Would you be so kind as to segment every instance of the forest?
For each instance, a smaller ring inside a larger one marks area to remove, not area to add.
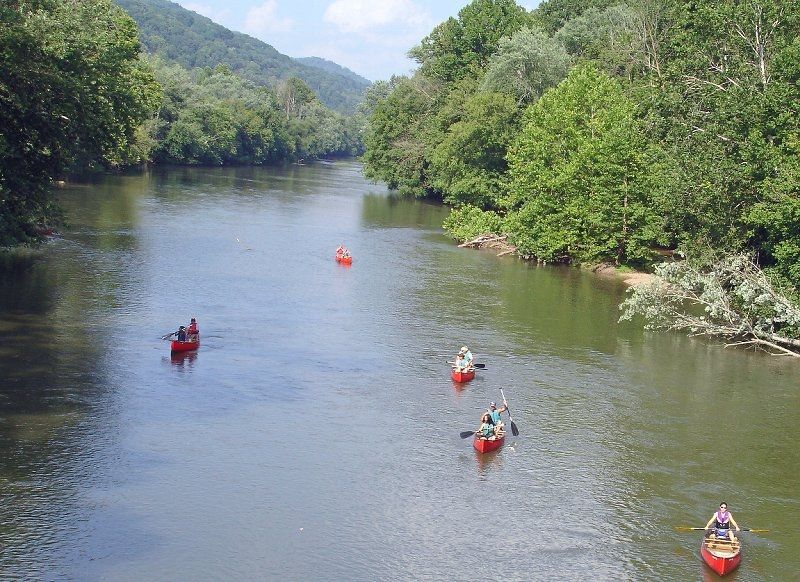
[[[366,136],[365,170],[368,176],[385,181],[401,192],[440,199],[454,207],[445,227],[457,239],[466,240],[485,232],[505,233],[522,254],[544,262],[611,263],[649,269],[667,250],[698,258],[715,256],[720,252],[748,251],[783,284],[792,287],[800,278],[799,124],[800,12],[797,1],[675,0],[547,0],[530,13],[511,0],[475,0],[430,32],[410,53],[420,66],[412,76],[393,78],[389,95],[377,105]]]
[[[298,63],[253,38],[240,53],[259,66],[260,74],[235,73],[229,64],[214,61],[214,55],[203,61],[187,43],[192,40],[213,46],[232,38],[229,54],[243,48],[241,37],[173,4],[174,8],[202,20],[190,36],[161,37],[162,47],[174,47],[154,54],[144,52],[137,23],[112,0],[14,0],[0,4],[0,231],[0,248],[38,240],[62,219],[51,193],[52,182],[73,175],[124,169],[148,163],[192,165],[260,165],[336,156],[360,155],[368,110],[354,102],[356,89],[363,103],[366,80],[321,59],[309,59],[310,66]],[[347,115],[329,108],[303,79],[293,73],[302,74],[340,96],[340,105],[353,110]],[[163,57],[171,51],[193,53],[192,69]],[[162,13],[157,20],[163,30],[184,30]],[[258,76],[271,66],[272,77]],[[154,3],[136,0],[140,8]],[[214,42],[202,35],[218,34]]]

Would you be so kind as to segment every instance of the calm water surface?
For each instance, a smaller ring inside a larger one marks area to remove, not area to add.
[[[457,248],[439,230],[446,211],[435,205],[392,198],[382,186],[365,182],[356,163],[338,162],[283,169],[183,169],[109,178],[60,190],[71,227],[38,256],[0,261],[0,579],[42,580],[716,580],[698,556],[699,536],[674,530],[675,525],[703,526],[721,500],[726,500],[741,527],[770,528],[767,534],[743,534],[743,563],[729,581],[799,579],[800,367],[797,363],[669,334],[646,334],[638,324],[617,324],[623,290],[617,283],[568,269],[537,268],[512,258]],[[480,411],[499,397],[503,387],[521,434],[495,454],[479,456],[457,433],[476,427]],[[172,359],[163,336],[194,316],[198,317],[203,345],[197,353]],[[451,382],[445,362],[465,342],[487,368],[465,387]],[[344,241],[356,257],[351,268],[335,264],[332,251]]]

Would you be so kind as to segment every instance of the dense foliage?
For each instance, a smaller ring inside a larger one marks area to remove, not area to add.
[[[365,172],[408,194],[436,197],[455,207],[445,227],[460,240],[486,226],[506,235],[525,254],[549,261],[603,261],[640,266],[651,264],[664,246],[700,258],[726,252],[752,252],[774,280],[796,289],[800,280],[800,8],[796,1],[676,0],[547,0],[531,13],[503,0],[474,0],[457,15],[439,25],[409,54],[421,64],[412,77],[394,79],[389,94],[375,105],[366,134]]]
[[[38,228],[53,218],[56,211],[49,199],[48,190],[52,178],[70,170],[81,170],[94,167],[108,168],[138,162],[143,152],[136,145],[140,126],[158,102],[160,90],[148,69],[139,60],[139,45],[135,23],[119,8],[107,0],[13,0],[0,3],[0,246],[35,238]]]
[[[356,116],[347,118],[324,107],[309,88],[299,79],[291,78],[280,84],[276,91],[254,84],[234,74],[225,66],[188,71],[177,65],[168,65],[156,57],[149,60],[160,84],[164,87],[164,98],[150,129],[152,140],[152,159],[156,162],[195,165],[257,165],[292,160],[340,155],[353,155],[360,152],[359,122]]]
[[[231,31],[202,16],[166,0],[115,0],[139,25],[142,44],[148,52],[189,69],[211,67],[222,64],[239,75],[259,85],[274,86],[280,81],[295,77],[301,79],[319,98],[325,105],[341,113],[352,113],[370,82],[347,70],[321,59],[296,60],[280,53],[271,46],[247,35]]]

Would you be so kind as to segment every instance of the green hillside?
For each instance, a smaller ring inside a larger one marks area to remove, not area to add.
[[[188,68],[213,67],[220,63],[227,65],[230,69],[245,78],[259,84],[272,86],[280,80],[295,76],[303,80],[319,97],[324,104],[338,112],[349,113],[354,110],[369,82],[342,67],[340,72],[329,66],[322,67],[317,64],[310,66],[280,53],[270,45],[244,34],[231,31],[207,18],[166,0],[114,0],[138,23],[142,44],[147,51]]]
[[[347,68],[341,66],[331,61],[317,57],[302,57],[300,58],[294,59],[305,65],[323,70],[331,73],[349,78],[358,83],[370,85],[370,81],[359,75]]]

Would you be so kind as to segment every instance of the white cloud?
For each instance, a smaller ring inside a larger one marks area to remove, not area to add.
[[[276,0],[268,0],[261,5],[251,8],[246,14],[243,28],[247,32],[253,34],[284,32],[292,29],[294,24],[292,20],[288,18],[280,18],[277,14],[277,4]]]
[[[338,27],[341,31],[351,33],[367,33],[381,27],[394,26],[417,28],[430,26],[430,17],[425,10],[417,5],[411,0],[336,0],[325,9],[324,20]]]

